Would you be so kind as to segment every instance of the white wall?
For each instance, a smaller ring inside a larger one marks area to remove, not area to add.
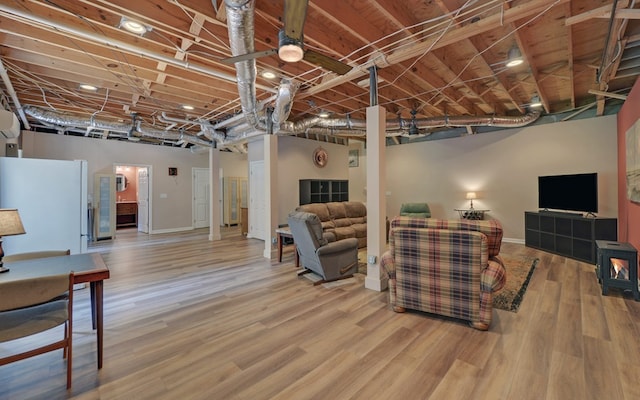
[[[349,197],[350,201],[357,201],[366,203],[366,174],[367,160],[364,142],[360,141],[356,141],[349,144],[349,150],[358,150],[358,167],[349,167],[348,171],[349,175]]]
[[[524,240],[524,211],[537,209],[537,176],[571,173],[597,172],[599,176],[599,217],[617,217],[617,159],[616,116],[593,118],[499,131],[443,140],[422,142],[387,147],[387,216],[392,217],[398,213],[401,203],[424,201],[429,203],[435,218],[458,218],[453,209],[469,207],[464,193],[473,190],[480,196],[474,203],[475,207],[490,209],[489,217],[499,219],[505,227],[505,239]],[[190,171],[191,166],[208,167],[207,156],[193,154],[183,149],[28,132],[22,132],[25,157],[89,160],[90,178],[95,170],[110,169],[114,162],[125,164],[152,164],[160,174],[155,178],[160,180],[154,190],[155,197],[164,190],[169,193],[168,201],[161,202],[153,217],[158,229],[191,225],[191,187],[184,188],[182,178],[175,181],[166,176],[167,166],[178,166],[181,171]],[[350,179],[350,201],[365,201],[366,163],[366,147],[360,142],[345,146],[284,136],[278,140],[278,223],[285,224],[287,214],[299,204],[298,179]],[[249,146],[249,156],[240,155],[228,167],[222,166],[225,171],[247,170],[247,160],[262,159],[262,140],[258,137]],[[312,151],[320,145],[329,152],[329,162],[325,168],[315,167],[312,162]],[[348,151],[351,147],[360,149],[359,167],[348,168]],[[174,210],[185,208],[186,219]],[[221,159],[225,160],[234,155],[226,154]]]
[[[349,179],[348,164],[348,146],[310,140],[291,136],[283,136],[278,138],[278,192],[279,196],[278,215],[278,225],[287,224],[287,215],[299,205],[299,179]],[[313,151],[320,146],[327,151],[328,155],[327,165],[322,168],[315,166],[313,162]]]
[[[219,152],[220,158],[221,167],[223,171],[223,177],[248,177],[248,169],[247,154],[234,153],[226,152]]]
[[[468,208],[470,202],[464,198],[467,191],[475,191],[479,198],[473,202],[476,209],[490,209],[489,217],[500,220],[505,230],[505,239],[524,240],[524,211],[537,210],[537,176],[547,175],[597,172],[599,189],[599,217],[617,217],[617,161],[616,116],[601,117],[485,133],[457,138],[392,146],[387,146],[387,216],[392,217],[398,214],[402,202],[429,202],[433,216],[439,218],[459,218],[454,208]]]
[[[23,156],[29,158],[40,158],[66,160],[88,160],[88,194],[93,195],[93,177],[95,173],[113,173],[113,163],[121,165],[151,165],[152,213],[152,231],[168,231],[192,229],[192,167],[208,168],[208,152],[196,154],[187,149],[158,146],[122,141],[109,140],[22,131],[22,140]],[[178,167],[178,176],[168,176],[168,167]]]

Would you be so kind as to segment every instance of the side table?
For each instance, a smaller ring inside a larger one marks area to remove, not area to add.
[[[638,265],[637,250],[631,244],[611,241],[596,240],[597,256],[596,274],[598,279],[602,286],[602,294],[607,296],[609,287],[613,287],[631,291],[633,295],[634,300],[640,301],[640,293],[638,285]]]
[[[282,263],[283,245],[283,238],[289,238],[293,240],[292,233],[288,227],[282,227],[284,228],[279,228],[275,230],[277,235],[278,257],[278,261]],[[299,255],[296,248],[295,243],[293,243],[295,256],[296,268],[299,268]]]
[[[485,213],[490,211],[491,210],[471,209],[455,209],[459,214],[461,219],[472,220],[482,220],[484,219],[484,215]]]

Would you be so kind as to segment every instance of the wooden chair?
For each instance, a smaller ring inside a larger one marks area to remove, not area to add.
[[[70,250],[69,249],[65,250],[51,250],[30,252],[7,255],[3,257],[3,261],[7,263],[25,260],[41,258],[50,257],[55,257],[59,256],[70,255]]]
[[[8,256],[3,257],[3,261],[6,263],[35,259],[53,257],[63,256],[70,255],[70,250],[68,249],[66,250],[49,250],[29,252],[13,254]],[[74,288],[76,291],[83,288],[87,285],[83,283],[84,284],[76,284]],[[66,293],[59,297],[63,298],[66,297]]]
[[[4,282],[0,284],[0,343],[11,341],[43,332],[64,324],[64,332],[63,339],[30,350],[0,358],[0,366],[59,349],[63,349],[63,355],[67,360],[67,389],[71,388],[72,366],[72,331],[73,273]]]

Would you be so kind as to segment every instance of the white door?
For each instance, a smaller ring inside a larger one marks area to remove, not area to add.
[[[223,176],[224,176],[222,167],[219,170],[219,210],[220,226],[223,226],[224,222],[224,180]]]
[[[264,173],[264,161],[254,161],[250,163],[249,192],[249,228],[248,237],[266,240],[265,227],[265,214]]]
[[[116,176],[113,174],[94,174],[94,208],[95,236],[96,240],[107,239],[111,239],[115,237],[116,223]]]
[[[209,226],[210,201],[209,196],[209,168],[193,168],[193,218],[194,228],[203,228]]]
[[[6,254],[48,250],[63,250],[70,249],[73,255],[86,251],[88,210],[87,203],[87,186],[86,161],[70,161],[0,157],[0,208],[17,208],[27,234],[3,237],[3,247]]]
[[[149,233],[149,172],[148,167],[138,167],[137,171],[138,175],[138,192],[137,196],[138,208],[138,232]]]

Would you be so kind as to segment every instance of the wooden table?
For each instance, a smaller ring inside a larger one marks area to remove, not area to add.
[[[283,243],[283,238],[289,238],[293,239],[292,233],[288,227],[282,227],[284,228],[279,228],[275,231],[277,235],[278,257],[278,261],[282,263]],[[299,268],[299,255],[296,248],[294,242],[294,249],[296,265],[296,268]]]
[[[74,284],[90,282],[91,301],[93,329],[97,330],[97,361],[98,369],[102,368],[103,352],[103,281],[109,278],[110,272],[99,253],[86,253],[55,257],[51,257],[10,262],[3,265],[11,270],[0,274],[0,290],[2,290],[2,283],[30,278],[74,272]]]

